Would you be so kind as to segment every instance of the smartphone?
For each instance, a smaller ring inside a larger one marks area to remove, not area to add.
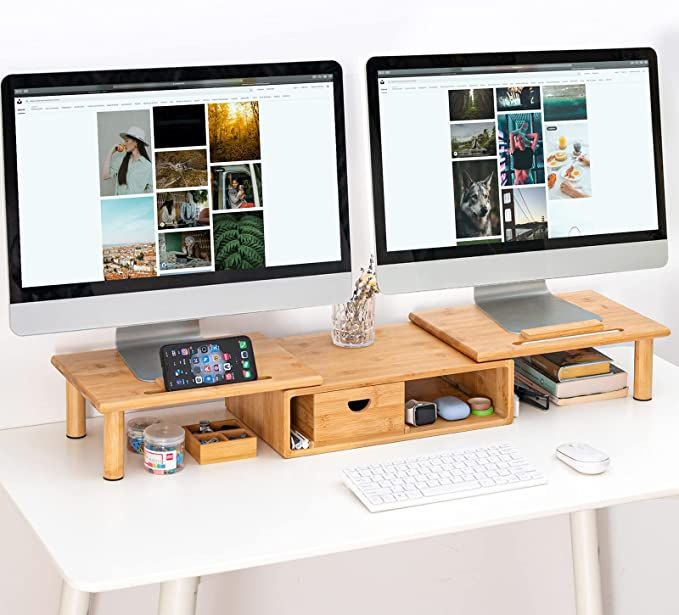
[[[233,336],[235,337],[196,341],[164,345],[160,350],[161,364],[166,391],[170,391],[251,381],[257,380],[257,373],[253,348],[250,338],[246,336]]]

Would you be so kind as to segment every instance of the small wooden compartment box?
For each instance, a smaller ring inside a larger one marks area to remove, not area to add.
[[[200,433],[198,424],[191,425],[183,427],[186,433],[186,448],[193,458],[200,464],[207,464],[228,461],[232,461],[255,457],[257,453],[257,437],[252,431],[236,420],[211,421],[210,426],[214,431],[226,426],[231,428],[227,430]],[[202,445],[201,442],[216,439],[220,441]]]
[[[403,434],[404,410],[404,383],[393,383],[298,396],[292,399],[292,425],[318,444],[339,441],[348,441],[361,437],[369,437],[379,434]]]

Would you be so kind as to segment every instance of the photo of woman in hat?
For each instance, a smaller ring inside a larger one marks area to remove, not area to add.
[[[152,166],[147,150],[149,146],[144,129],[137,126],[130,126],[127,131],[119,133],[124,143],[117,143],[109,149],[102,164],[102,180],[114,181],[113,195],[128,195],[152,192],[153,187],[152,180]]]

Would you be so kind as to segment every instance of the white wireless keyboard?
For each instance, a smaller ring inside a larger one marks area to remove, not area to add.
[[[510,444],[504,443],[485,447],[448,450],[438,454],[344,469],[344,480],[347,486],[372,513],[384,511],[541,485],[547,482],[546,478],[525,460],[523,456]]]

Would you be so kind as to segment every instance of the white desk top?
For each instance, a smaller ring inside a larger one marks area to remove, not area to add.
[[[163,478],[145,473],[138,458],[128,453],[125,479],[111,484],[100,478],[102,458],[102,421],[89,420],[87,439],[66,440],[63,423],[0,432],[0,481],[51,555],[66,581],[78,590],[96,592],[210,574],[466,530],[679,493],[679,412],[677,406],[679,368],[656,358],[654,401],[638,402],[628,399],[540,411],[524,404],[520,418],[509,426],[290,460],[284,460],[263,444],[256,459],[200,467],[189,457],[184,472]],[[342,467],[440,451],[448,447],[481,445],[510,440],[550,477],[546,486],[371,515],[339,481]],[[554,447],[567,440],[585,440],[611,454],[610,471],[600,476],[581,476],[554,458]],[[622,367],[631,368],[631,349],[624,348],[613,353]]]

